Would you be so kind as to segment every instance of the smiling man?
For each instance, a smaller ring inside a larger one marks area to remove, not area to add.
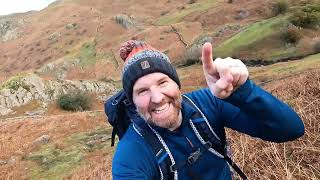
[[[134,104],[139,115],[133,119],[131,124],[119,143],[113,160],[112,169],[113,179],[180,179],[184,180],[193,179],[203,180],[220,179],[231,179],[230,164],[242,178],[246,178],[242,171],[232,163],[225,147],[225,127],[268,141],[277,142],[283,142],[293,140],[304,134],[304,126],[300,118],[290,107],[256,85],[250,80],[247,68],[240,60],[229,58],[212,60],[212,47],[210,43],[203,44],[202,55],[203,70],[209,88],[202,89],[182,95],[180,90],[181,86],[178,76],[168,57],[144,42],[131,40],[123,44],[120,50],[120,56],[125,62],[123,70],[123,88],[128,100]],[[152,140],[153,134],[157,142]]]

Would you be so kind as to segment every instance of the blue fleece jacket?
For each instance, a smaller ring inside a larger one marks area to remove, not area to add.
[[[251,136],[260,138],[267,141],[278,142],[284,142],[296,139],[304,134],[304,127],[303,123],[299,117],[290,107],[256,85],[252,81],[249,80],[228,98],[223,100],[217,98],[212,95],[209,89],[203,89],[186,94],[199,107],[206,117],[217,135],[222,139],[225,139],[224,127],[228,127]],[[130,180],[143,179],[160,179],[160,176],[156,160],[150,148],[143,138],[136,133],[131,125],[124,136],[118,144],[114,157],[112,167],[112,175],[115,180],[122,179]],[[155,127],[168,146],[176,162],[187,159],[188,156],[198,148],[203,146],[194,133],[188,121],[196,110],[185,102],[182,102],[182,124],[176,131],[170,131],[163,128]],[[229,167],[225,160],[207,151],[205,151],[195,163],[184,167],[178,170],[178,179],[184,180],[193,179],[205,180],[218,179],[231,179],[231,175]],[[198,177],[191,177],[195,175]]]

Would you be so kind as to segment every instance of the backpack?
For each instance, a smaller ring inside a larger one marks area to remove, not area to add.
[[[108,118],[108,122],[113,126],[111,141],[111,146],[114,145],[116,135],[121,139],[132,122],[133,124],[133,128],[139,135],[143,137],[146,142],[151,148],[157,160],[159,172],[161,176],[160,179],[178,179],[177,170],[186,165],[196,162],[199,157],[202,153],[203,149],[199,149],[191,154],[187,159],[180,162],[175,162],[170,150],[165,143],[160,135],[137,114],[135,107],[127,98],[123,89],[107,100],[104,105],[106,114]],[[191,99],[184,95],[183,96],[183,101],[197,109],[197,113],[194,114],[189,122],[198,139],[204,145],[205,149],[218,156],[225,159],[235,172],[236,171],[242,179],[247,179],[246,175],[242,171],[232,160],[228,151],[228,147],[226,141],[219,138],[213,130],[206,118],[199,108],[193,103]]]

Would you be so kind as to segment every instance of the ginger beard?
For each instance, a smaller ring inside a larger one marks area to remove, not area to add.
[[[161,127],[162,128],[166,128],[170,130],[174,130],[180,126],[182,121],[181,110],[182,104],[181,106],[182,100],[181,92],[179,91],[175,97],[171,97],[165,96],[161,103],[157,104],[150,103],[149,106],[148,111],[144,111],[141,109],[137,107],[137,111],[142,118],[149,124],[155,126]],[[156,109],[161,109],[158,111],[154,110]]]

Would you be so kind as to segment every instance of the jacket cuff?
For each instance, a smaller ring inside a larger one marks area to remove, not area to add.
[[[224,99],[224,101],[226,101],[232,104],[238,104],[244,102],[251,93],[253,89],[254,83],[248,78],[244,84],[239,87],[236,91],[231,94],[228,98]]]

